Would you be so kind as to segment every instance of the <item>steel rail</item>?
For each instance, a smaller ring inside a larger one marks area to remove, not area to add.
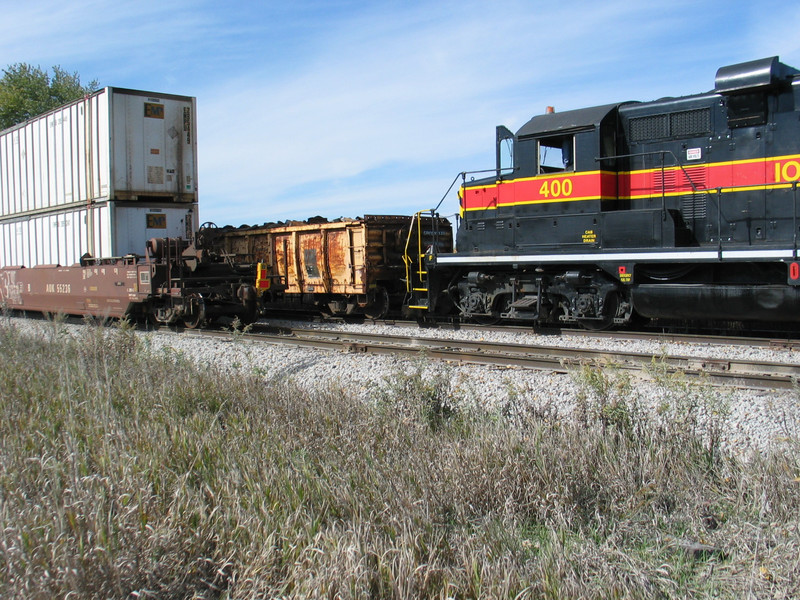
[[[657,355],[645,353],[488,342],[429,338],[412,335],[378,334],[325,330],[284,328],[281,333],[252,332],[237,334],[221,331],[192,331],[191,335],[210,335],[231,339],[236,335],[241,339],[255,342],[357,353],[416,356],[465,364],[476,364],[499,367],[516,367],[562,373],[569,373],[585,365],[602,368],[611,368],[628,371],[642,379],[652,379],[660,373],[682,373],[689,379],[714,385],[751,389],[792,389],[800,379],[800,364],[732,359],[723,359],[676,355]]]
[[[595,331],[582,329],[560,328],[537,329],[531,326],[501,324],[490,326],[471,323],[449,323],[443,322],[430,325],[432,329],[464,331],[487,331],[501,333],[518,333],[534,334],[556,338],[596,338],[637,341],[651,341],[665,343],[683,343],[704,344],[716,346],[742,346],[775,349],[800,349],[800,339],[784,335],[772,337],[715,334],[681,333],[665,331]],[[393,327],[403,327],[419,329],[420,325],[416,321],[382,320],[375,323]]]

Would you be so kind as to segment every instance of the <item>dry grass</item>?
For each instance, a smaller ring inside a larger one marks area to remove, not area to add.
[[[416,374],[395,376],[393,391],[369,406],[336,389],[309,395],[289,385],[269,385],[249,375],[223,376],[171,352],[152,353],[127,327],[86,327],[75,340],[55,321],[46,340],[24,337],[9,320],[0,324],[0,596],[11,598],[607,598],[744,597],[795,598],[800,596],[800,482],[800,447],[743,463],[720,453],[716,440],[690,426],[696,404],[665,394],[665,413],[654,425],[629,400],[624,384],[591,370],[582,375],[586,387],[574,419],[558,420],[550,410],[499,416],[449,406],[440,385]]]

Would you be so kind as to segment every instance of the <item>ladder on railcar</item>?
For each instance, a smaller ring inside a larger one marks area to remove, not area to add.
[[[406,302],[408,308],[427,311],[430,307],[429,296],[429,287],[427,262],[435,255],[438,241],[438,217],[433,210],[418,211],[412,218],[406,243],[403,258],[405,264]]]

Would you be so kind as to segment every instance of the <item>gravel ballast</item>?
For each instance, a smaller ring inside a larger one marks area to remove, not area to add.
[[[454,406],[470,406],[511,415],[533,410],[560,419],[587,405],[580,398],[593,398],[595,402],[623,402],[647,410],[656,420],[660,416],[685,418],[690,411],[700,427],[709,416],[722,425],[720,434],[723,446],[736,455],[768,451],[784,444],[797,444],[800,430],[800,394],[798,390],[744,390],[693,384],[665,377],[657,377],[657,381],[632,380],[624,386],[625,376],[611,368],[603,371],[604,379],[612,383],[604,401],[598,397],[597,390],[580,371],[564,374],[512,367],[508,368],[455,364],[427,359],[422,354],[418,359],[363,353],[350,353],[300,348],[249,341],[233,333],[227,338],[205,338],[177,334],[165,328],[159,331],[138,333],[153,352],[174,351],[203,365],[211,365],[231,373],[244,372],[263,377],[265,382],[290,380],[306,390],[338,389],[355,394],[367,401],[384,397],[400,374],[420,373],[425,379],[448,387],[447,396]],[[613,348],[659,356],[668,354],[800,364],[800,352],[789,349],[780,349],[607,339],[599,337],[577,338],[514,332],[420,329],[415,332],[419,337],[501,342],[562,347],[586,347],[600,350]],[[326,323],[290,323],[271,321],[273,325],[378,333],[387,331],[385,325]],[[16,327],[44,335],[53,324],[36,320],[11,319]],[[68,331],[81,325],[60,324]]]

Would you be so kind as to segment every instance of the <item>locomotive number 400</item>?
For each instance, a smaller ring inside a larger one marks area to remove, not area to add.
[[[539,191],[539,193],[542,197],[549,198],[570,197],[573,190],[573,185],[571,179],[549,179],[543,181]]]

